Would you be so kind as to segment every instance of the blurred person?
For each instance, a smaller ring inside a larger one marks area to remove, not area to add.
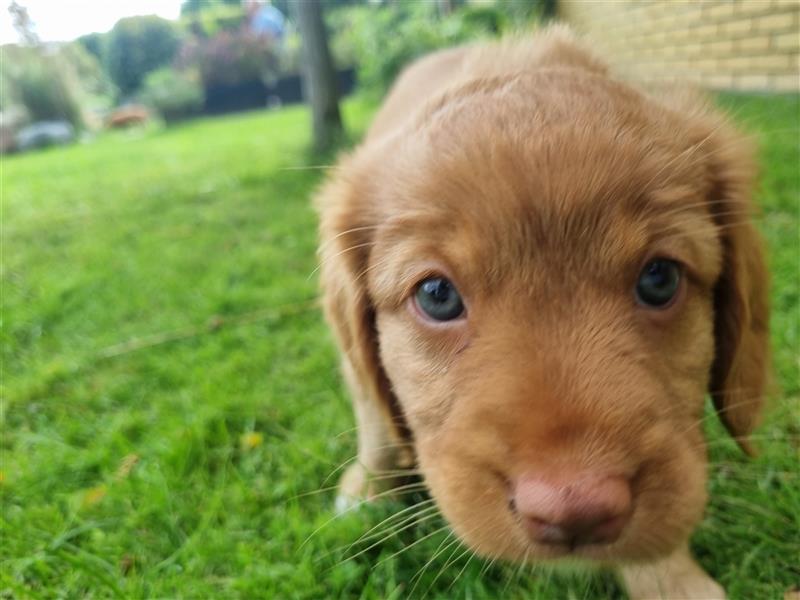
[[[249,29],[253,33],[260,36],[267,36],[273,39],[280,44],[283,41],[285,33],[285,17],[281,11],[272,5],[269,0],[247,0],[246,9]]]

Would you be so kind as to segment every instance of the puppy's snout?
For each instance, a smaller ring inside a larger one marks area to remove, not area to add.
[[[584,544],[611,543],[619,537],[630,517],[632,505],[631,490],[628,480],[617,476],[595,476],[553,480],[531,475],[523,475],[515,483],[510,504],[513,510],[517,512],[532,540],[540,544],[574,546]]]

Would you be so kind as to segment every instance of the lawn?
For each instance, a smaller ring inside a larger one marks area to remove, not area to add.
[[[436,598],[602,598],[620,595],[610,574],[584,575],[485,563],[456,545],[432,510],[417,515],[413,502],[426,502],[423,495],[409,494],[404,502],[387,501],[335,519],[332,508],[337,472],[355,454],[355,434],[348,400],[338,377],[336,350],[315,304],[315,218],[308,197],[323,174],[306,152],[309,120],[300,108],[192,122],[169,130],[109,135],[91,144],[2,159],[2,380],[4,400],[2,419],[0,598],[402,598],[410,596]],[[756,436],[762,454],[752,461],[741,456],[713,417],[709,419],[713,502],[692,543],[702,563],[735,599],[781,598],[785,590],[800,584],[800,480],[797,475],[800,434],[798,231],[800,104],[797,97],[728,97],[720,99],[760,141],[763,168],[760,227],[769,245],[773,287],[773,343],[777,385],[770,414]],[[351,100],[344,111],[351,131],[362,132],[373,107]]]

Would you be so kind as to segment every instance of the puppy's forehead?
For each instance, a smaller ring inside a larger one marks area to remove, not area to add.
[[[389,162],[390,183],[385,188],[388,224],[400,236],[404,234],[437,244],[456,263],[472,267],[486,275],[508,272],[509,264],[554,263],[563,268],[593,266],[601,270],[638,261],[653,237],[676,224],[707,217],[708,209],[703,202],[709,187],[706,166],[688,131],[682,131],[679,120],[643,97],[600,80],[585,81],[585,75],[550,75],[543,81],[524,79],[496,86],[488,91],[444,101],[421,118],[413,135],[405,136]],[[717,237],[709,226],[704,235],[688,235],[684,245],[713,245]],[[699,255],[714,249],[694,249]]]

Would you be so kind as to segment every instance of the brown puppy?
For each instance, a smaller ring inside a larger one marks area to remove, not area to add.
[[[322,275],[326,313],[341,347],[359,428],[359,460],[342,479],[342,498],[367,499],[390,482],[382,473],[417,462],[435,500],[457,534],[479,554],[518,560],[573,558],[619,566],[632,597],[720,597],[725,593],[690,559],[687,540],[704,511],[707,458],[701,423],[705,395],[710,393],[725,425],[745,449],[761,408],[767,361],[767,283],[758,235],[749,221],[752,163],[740,138],[714,110],[687,95],[654,97],[610,77],[605,66],[558,27],[530,41],[456,49],[431,55],[408,68],[392,90],[363,144],[342,163],[320,194]]]

